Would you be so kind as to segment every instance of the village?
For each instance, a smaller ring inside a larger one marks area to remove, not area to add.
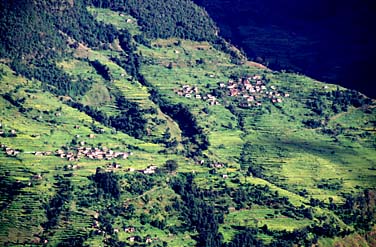
[[[82,158],[85,158],[93,160],[105,160],[109,161],[115,159],[126,159],[134,153],[132,152],[116,152],[106,147],[96,148],[90,147],[80,146],[78,147],[74,147],[67,150],[59,149],[54,152],[50,151],[44,151],[24,152],[22,153],[28,154],[32,154],[35,156],[55,156],[64,159],[68,161],[78,161]],[[126,170],[129,172],[139,172],[145,174],[153,174],[157,172],[158,166],[151,164],[144,169],[137,170],[129,166]],[[13,148],[8,147],[4,144],[0,144],[1,149],[7,156],[14,157],[21,153],[21,151]],[[116,169],[120,169],[121,165],[115,162],[106,164],[106,168],[111,170]],[[224,164],[215,162],[211,164],[210,163],[209,167],[218,169],[224,168]],[[65,170],[66,169],[70,170],[79,168],[79,166],[70,164],[65,166]],[[203,159],[196,163],[202,166],[205,162]]]
[[[36,156],[51,156],[53,155],[60,158],[65,159],[68,161],[78,161],[82,158],[85,158],[93,160],[107,160],[107,161],[115,159],[126,159],[134,153],[132,152],[116,152],[112,150],[105,147],[97,148],[87,147],[81,146],[72,148],[68,151],[64,151],[63,149],[59,149],[54,152],[50,151],[46,151],[24,152],[25,153],[33,154]],[[145,174],[153,174],[157,172],[158,167],[152,164],[150,164],[147,168],[143,169],[137,170],[131,167],[126,168],[128,172],[132,172],[136,171]],[[1,149],[7,156],[11,157],[15,157],[22,152],[21,151],[8,147],[4,144],[0,144]],[[121,165],[115,162],[106,164],[106,168],[110,170],[119,169],[121,168]],[[69,164],[64,167],[68,170],[78,169],[80,167],[77,165]]]
[[[81,147],[76,147],[71,150],[67,151],[65,151],[61,149],[56,150],[54,154],[59,157],[62,158],[66,159],[69,161],[77,161],[81,158],[86,158],[94,160],[110,160],[118,158],[125,159],[127,159],[130,155],[134,155],[133,154],[132,152],[116,152],[112,150],[105,147],[97,148],[88,147],[80,146]],[[35,155],[46,155],[46,153],[36,152]]]
[[[211,94],[209,94],[203,95],[199,93],[199,89],[197,87],[193,87],[189,85],[183,85],[182,88],[178,89],[174,89],[174,92],[178,94],[180,96],[187,98],[193,98],[197,100],[203,100],[209,102],[210,105],[220,105],[220,104],[217,98]]]
[[[239,103],[238,103],[240,107],[246,107],[261,106],[265,102],[269,101],[274,104],[282,103],[284,98],[291,97],[288,93],[281,92],[274,86],[268,86],[262,76],[258,75],[254,75],[247,77],[237,79],[239,80],[234,80],[230,79],[227,83],[222,82],[218,82],[219,90],[224,90],[227,96],[231,97],[235,97],[239,99]],[[194,86],[187,85],[183,85],[180,89],[174,89],[175,93],[182,97],[188,98],[192,98],[198,100],[203,100],[207,102],[211,105],[221,105],[220,101],[217,97],[210,93],[204,94],[200,94],[198,87]]]
[[[118,158],[119,159],[126,159],[134,153],[130,152],[116,152],[112,150],[105,147],[97,148],[87,147],[81,146],[79,147],[74,147],[67,151],[62,150],[64,149],[59,149],[54,152],[50,151],[45,151],[23,152],[26,153],[30,153],[36,156],[49,156],[53,155],[69,161],[77,161],[81,158],[86,158],[94,160],[110,160]],[[20,152],[19,150],[12,148],[8,147],[4,144],[0,144],[0,148],[4,151],[6,155],[16,157]]]

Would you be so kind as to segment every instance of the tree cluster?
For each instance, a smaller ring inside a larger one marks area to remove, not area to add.
[[[127,181],[127,185],[125,189],[129,192],[134,195],[141,195],[152,188],[156,183],[155,179],[153,176],[142,174],[144,173],[133,173],[131,174],[125,174],[124,177]]]
[[[82,103],[72,101],[68,101],[67,104],[83,112],[84,112],[95,120],[101,123],[106,126],[111,127],[128,134],[137,138],[142,138],[146,133],[146,119],[144,118],[142,109],[135,103],[128,101],[124,96],[120,95],[116,95],[116,101],[117,105],[120,110],[120,114],[113,116],[108,116],[103,112],[90,106],[81,104]]]
[[[206,11],[196,5],[192,1],[184,0],[168,0],[164,1],[152,0],[141,1],[133,0],[91,0],[91,2],[95,7],[108,8],[115,10],[124,11],[138,19],[138,24],[142,27],[142,31],[150,38],[166,38],[175,37],[199,41],[214,41],[216,37],[217,28],[212,20],[206,12]]]
[[[77,42],[81,42],[92,47],[96,47],[101,46],[106,43],[110,43],[118,36],[118,31],[111,25],[96,22],[87,10],[85,3],[81,0],[74,1],[74,6],[70,5],[68,1],[47,1],[35,0],[12,1],[0,0],[0,33],[5,34],[0,36],[0,57],[11,59],[10,60],[9,66],[18,73],[30,79],[35,78],[42,82],[44,88],[56,94],[74,96],[81,95],[87,91],[91,84],[86,81],[73,82],[71,77],[69,76],[56,66],[55,60],[67,55],[68,41],[67,34]]]
[[[65,209],[65,207],[72,198],[73,194],[72,193],[73,188],[70,180],[61,176],[56,176],[57,181],[56,184],[57,188],[59,188],[56,194],[49,202],[49,203],[44,205],[45,210],[48,221],[43,224],[44,229],[49,229],[57,225],[58,223],[59,217],[63,211],[68,210],[66,207]]]
[[[105,197],[112,197],[118,200],[120,197],[121,193],[120,186],[118,180],[118,178],[116,174],[112,172],[106,172],[100,168],[97,168],[96,171],[95,176],[94,174],[91,178],[95,183],[98,190],[98,195],[104,194]]]
[[[358,92],[354,90],[341,90],[337,88],[337,90],[326,92],[313,91],[310,96],[310,99],[307,100],[306,104],[312,111],[320,116],[325,116],[332,111],[336,113],[347,111],[349,106],[357,107],[361,107],[371,103],[370,99],[364,96]]]

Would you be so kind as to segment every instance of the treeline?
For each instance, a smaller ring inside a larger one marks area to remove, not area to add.
[[[42,57],[50,58],[61,52],[65,44],[63,36],[61,33],[57,32],[52,19],[48,12],[43,11],[39,11],[35,2],[30,0],[16,1],[0,0],[0,34],[0,57],[22,60],[29,60],[33,58],[38,59]]]
[[[112,80],[112,76],[111,74],[108,66],[101,63],[97,60],[93,60],[95,61],[91,61],[90,63],[94,68],[97,72],[99,74],[106,80],[110,81]]]
[[[371,103],[371,99],[367,98],[358,92],[354,90],[340,90],[339,89],[329,92],[323,92],[313,91],[310,96],[310,99],[307,100],[306,104],[312,111],[320,116],[325,116],[328,112],[332,111],[336,113],[347,111],[350,106],[357,107],[361,107]]]
[[[171,183],[171,187],[175,192],[181,196],[182,204],[176,203],[175,208],[178,208],[189,230],[195,230],[199,233],[196,238],[197,246],[221,246],[223,242],[223,237],[221,233],[219,233],[219,224],[223,223],[223,214],[216,211],[212,203],[205,200],[204,193],[197,188],[193,181],[193,174],[187,174],[187,175],[174,178]]]
[[[178,123],[180,128],[182,131],[183,136],[187,137],[187,139],[183,144],[185,145],[185,149],[188,155],[194,157],[202,154],[202,151],[207,150],[210,144],[208,136],[204,132],[203,128],[199,126],[196,118],[191,112],[189,108],[185,105],[181,103],[173,105],[163,103],[159,105],[162,111],[170,116]]]
[[[0,196],[2,199],[0,203],[0,212],[8,206],[13,200],[16,196],[20,194],[22,188],[26,187],[26,185],[24,184],[9,178],[9,177],[4,176],[0,176],[0,188],[1,188],[0,192]]]
[[[84,112],[95,120],[106,126],[111,127],[137,138],[142,138],[147,134],[146,127],[147,121],[144,116],[144,110],[137,104],[126,99],[120,92],[114,91],[113,95],[115,98],[117,107],[120,112],[113,116],[108,116],[103,112],[87,105],[84,105],[78,102],[72,101],[68,101],[67,104],[83,112]],[[125,60],[122,58],[112,58],[118,65],[124,68],[128,71],[131,70],[135,77],[137,78],[139,66],[137,54],[130,52],[128,55],[124,53]],[[112,75],[107,65],[103,64],[99,60],[96,60],[89,62],[105,80],[112,80]],[[121,41],[125,43],[131,42],[131,37],[125,34]],[[129,32],[124,31],[122,35]],[[134,50],[130,47],[130,51]]]
[[[214,22],[204,10],[189,0],[164,0],[166,1],[150,0],[141,1],[133,0],[87,0],[96,7],[104,8],[108,8],[119,11],[124,11],[138,19],[138,24],[142,27],[142,31],[150,38],[166,38],[175,37],[199,41],[214,41],[216,36],[217,28]]]
[[[15,100],[12,94],[13,94],[12,92],[8,92],[4,94],[1,96],[11,104],[16,107],[17,107],[20,112],[25,112],[29,109],[24,108],[23,105],[25,101],[25,99],[24,97],[20,98],[16,98]],[[17,90],[12,91],[14,92]]]
[[[141,64],[141,56],[134,52],[137,50],[136,44],[133,42],[131,34],[126,30],[121,30],[121,32],[119,36],[119,44],[122,49],[125,53],[118,57],[111,57],[110,59],[125,70],[130,75],[134,78],[139,79],[140,75],[139,71]]]
[[[88,0],[86,1],[96,7],[103,8],[109,8],[113,10],[126,12],[136,18],[143,31],[143,35],[137,35],[134,37],[137,42],[149,46],[149,42],[145,39],[144,35],[148,38],[166,38],[175,37],[184,39],[188,39],[196,41],[209,41],[218,49],[227,53],[231,56],[231,61],[236,64],[242,64],[246,57],[245,53],[241,51],[240,52],[235,49],[221,37],[217,36],[218,29],[215,23],[210,17],[205,10],[198,6],[193,1],[185,0],[169,0],[165,1],[151,0],[142,1],[130,0]]]
[[[44,207],[48,221],[43,224],[44,229],[47,230],[55,227],[58,223],[59,218],[62,212],[69,210],[68,204],[70,200],[72,200],[73,195],[72,191],[73,189],[70,179],[58,175],[54,178],[58,181],[54,184],[58,189],[55,196],[48,202],[50,203],[45,204]]]
[[[146,124],[147,120],[143,117],[143,110],[135,103],[128,101],[125,97],[121,95],[116,95],[116,103],[121,112],[117,115],[113,116],[109,116],[101,111],[89,106],[82,104],[78,102],[71,101],[65,102],[69,105],[79,110],[80,111],[84,112],[95,120],[101,123],[106,126],[114,128],[136,138],[141,138],[146,135]]]
[[[1,45],[0,56],[13,59],[20,59],[23,61],[31,61],[43,58],[51,58],[62,53],[66,48],[66,34],[78,41],[86,44],[92,47],[99,46],[104,43],[110,43],[117,37],[117,30],[112,26],[96,22],[93,16],[87,10],[83,0],[76,0],[71,3],[68,1],[46,1],[38,0],[34,1],[30,0],[14,1],[0,0],[0,30],[3,35],[0,36]]]
[[[64,1],[58,1],[54,3],[51,3],[43,1],[43,5],[45,5],[45,10],[51,14],[55,26],[64,33],[78,41],[83,43],[91,47],[97,47],[107,43],[112,43],[118,35],[116,28],[113,25],[105,24],[101,22],[97,22],[91,14],[86,9],[87,5],[84,0],[75,0],[72,5]],[[51,5],[57,5],[56,8],[51,9]]]
[[[187,106],[181,103],[177,104],[172,104],[161,96],[157,88],[147,81],[143,75],[138,74],[138,79],[140,83],[149,88],[150,98],[155,104],[157,104],[163,112],[171,117],[171,118],[178,123],[179,127],[182,131],[183,136],[187,138],[184,143],[186,155],[193,157],[197,156],[202,154],[202,151],[207,150],[210,144],[209,139],[203,128],[199,126],[196,117],[192,114]]]
[[[11,68],[18,73],[30,79],[34,78],[42,82],[42,88],[57,95],[68,95],[74,97],[82,95],[90,89],[91,82],[86,80],[80,80],[75,82],[72,77],[67,74],[62,70],[56,66],[54,61],[51,59],[43,58],[38,61],[33,61],[31,65],[25,61],[17,60],[13,60],[10,65]]]
[[[303,124],[310,128],[316,128],[324,126],[326,121],[333,113],[337,114],[341,112],[346,112],[349,107],[362,107],[371,104],[371,100],[358,92],[354,90],[340,90],[338,87],[337,90],[326,92],[313,91],[310,95],[310,98],[306,102],[306,106],[311,109],[313,113],[318,115],[320,118],[315,117],[315,118],[304,120]]]
[[[128,134],[137,138],[141,138],[146,135],[146,125],[147,121],[143,115],[143,110],[139,106],[139,105],[126,99],[123,95],[115,95],[116,99],[116,103],[121,112],[119,115],[113,116],[109,118],[110,124],[111,126]]]
[[[96,22],[87,10],[83,0],[76,0],[73,5],[68,1],[33,1],[29,0],[15,1],[0,0],[0,31],[3,35],[0,36],[0,57],[10,59],[9,66],[18,73],[30,79],[34,78],[40,80],[43,84],[43,88],[59,95],[68,95],[73,97],[84,94],[88,89],[87,81],[73,82],[71,77],[69,76],[56,66],[55,60],[66,55],[67,41],[66,34],[78,41],[93,47],[101,46],[106,43],[110,43],[118,36],[118,31],[112,26]]]

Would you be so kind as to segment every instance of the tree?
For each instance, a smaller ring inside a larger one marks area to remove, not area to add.
[[[171,137],[170,129],[168,127],[163,134],[163,136],[162,137],[164,142],[168,142]]]
[[[167,160],[164,167],[165,167],[166,170],[171,173],[172,172],[176,171],[178,167],[178,163],[174,160]]]
[[[168,69],[172,69],[173,67],[173,63],[171,61],[167,66]]]

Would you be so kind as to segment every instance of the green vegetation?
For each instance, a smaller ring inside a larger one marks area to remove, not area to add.
[[[53,7],[45,15],[30,9],[38,18],[51,18],[50,12],[58,12],[53,20],[62,25],[61,41],[66,39],[68,45],[59,44],[61,53],[35,67],[38,56],[19,61],[11,56],[15,51],[2,40],[1,80],[0,95],[0,244],[12,246],[40,244],[48,246],[125,246],[130,245],[173,246],[310,246],[317,243],[322,246],[330,246],[345,239],[359,239],[371,247],[375,222],[376,160],[374,131],[376,110],[374,101],[356,92],[318,82],[301,75],[274,72],[251,63],[238,64],[231,52],[223,52],[208,38],[213,30],[207,27],[211,21],[196,27],[194,23],[182,33],[174,24],[177,4],[189,5],[179,25],[185,24],[190,13],[206,18],[203,11],[188,1],[176,1],[167,8],[167,1],[154,11],[149,8],[155,2],[119,1],[92,1],[92,5],[77,0],[77,8],[70,8],[70,1],[43,6]],[[148,22],[153,15],[164,13],[168,25]],[[79,17],[77,26],[73,25],[71,33],[63,13]],[[2,4],[15,15],[17,4]],[[89,37],[86,32],[98,27],[97,31]],[[45,46],[35,46],[36,51],[44,52]],[[168,39],[145,39],[150,38],[176,36]],[[99,35],[100,28],[108,30]],[[39,6],[31,3],[32,9]]]
[[[181,0],[176,1],[172,0],[162,1],[150,0],[141,2],[132,0],[92,0],[91,2],[95,7],[102,8],[107,8],[118,11],[125,12],[137,19],[143,33],[151,38],[164,38],[177,37],[181,38],[201,41],[204,40],[215,40],[217,28],[206,12],[191,1]],[[120,24],[120,28],[124,26],[120,23],[111,21],[111,24]]]

